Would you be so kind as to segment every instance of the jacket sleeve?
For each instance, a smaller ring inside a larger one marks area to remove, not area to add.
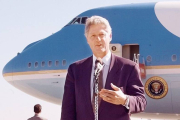
[[[140,71],[138,65],[136,64],[132,69],[128,80],[127,83],[127,88],[126,90],[129,97],[129,113],[135,113],[144,111],[147,103],[146,100],[144,92],[144,87],[141,81],[140,75]]]
[[[61,116],[61,120],[76,120],[76,107],[75,92],[75,82],[72,68],[73,68],[71,64],[68,69],[68,72],[66,77],[64,89],[64,93],[62,103]]]

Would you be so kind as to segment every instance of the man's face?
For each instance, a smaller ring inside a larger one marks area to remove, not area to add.
[[[105,25],[103,24],[99,24],[95,25],[91,25],[88,33],[87,34],[86,39],[87,37],[87,41],[93,53],[96,57],[101,57],[101,58],[105,56],[108,53],[109,49],[109,44],[111,40],[112,36],[112,34],[108,32],[108,31]]]

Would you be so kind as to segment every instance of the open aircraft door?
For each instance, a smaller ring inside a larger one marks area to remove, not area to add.
[[[142,80],[143,79],[147,78],[146,77],[146,72],[144,58],[140,57],[139,50],[139,45],[135,44],[131,44],[122,46],[122,45],[118,43],[116,44],[110,44],[110,49],[112,53],[120,57],[123,57],[131,60],[137,63],[138,65],[139,63],[140,72]],[[142,62],[139,62],[140,61]]]
[[[140,57],[139,50],[139,45],[137,44],[127,44],[123,46],[122,49],[122,57],[129,59],[137,63],[139,66],[141,77],[143,79],[147,78],[146,77],[146,69],[144,59],[141,55]]]

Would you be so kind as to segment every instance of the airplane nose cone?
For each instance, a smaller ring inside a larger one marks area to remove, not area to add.
[[[3,69],[2,73],[5,80],[8,82],[12,81],[13,71],[13,62],[11,59],[11,61],[7,63]]]

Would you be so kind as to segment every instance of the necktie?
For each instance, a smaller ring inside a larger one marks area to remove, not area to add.
[[[98,91],[100,91],[103,87],[103,69],[102,69],[99,74],[98,85]],[[96,97],[95,90],[95,84],[96,82],[94,78],[93,85],[93,96],[92,103],[93,111],[95,111],[95,95]],[[101,99],[98,95],[98,107],[100,105]],[[96,59],[95,64],[95,68],[94,71],[97,67],[97,62],[98,62]]]

